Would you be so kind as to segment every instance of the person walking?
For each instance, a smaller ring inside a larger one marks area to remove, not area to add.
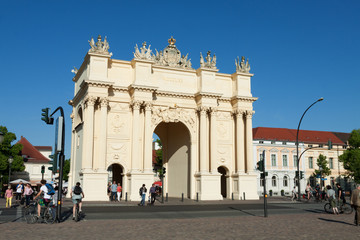
[[[152,186],[149,191],[149,193],[151,200],[151,205],[154,205],[155,200],[156,196],[156,188],[154,184],[152,184]]]
[[[295,201],[297,199],[297,195],[296,188],[294,185],[292,192],[292,201]]]
[[[13,189],[12,191],[11,186],[8,186],[8,188],[5,193],[6,201],[6,208],[9,208],[7,207],[11,208],[11,206],[13,195]]]
[[[137,205],[141,206],[145,206],[145,201],[147,189],[146,188],[144,183],[140,189],[139,188],[139,193],[141,197],[141,202]]]
[[[351,199],[350,203],[353,208],[354,208],[355,212],[355,217],[354,222],[355,226],[359,226],[360,224],[360,184],[357,184],[356,189],[355,188],[352,192]]]
[[[110,181],[109,180],[107,188],[107,192],[109,199],[110,202],[111,200],[111,185],[112,185]]]
[[[23,188],[23,183],[21,180],[18,185],[16,187],[16,203],[20,203],[22,195],[23,195],[23,191],[24,187]]]
[[[116,181],[113,181],[113,184],[111,186],[111,201],[116,201],[117,187]]]
[[[33,193],[33,191],[30,184],[28,183],[27,183],[24,190],[24,194],[26,202],[25,203],[25,207],[28,207],[30,203],[31,198]]]
[[[330,204],[332,208],[334,214],[339,214],[336,204],[336,199],[335,192],[331,187],[330,185],[327,185],[327,196]]]
[[[120,184],[121,183],[118,183],[117,190],[117,201],[121,201],[121,198],[122,188]]]

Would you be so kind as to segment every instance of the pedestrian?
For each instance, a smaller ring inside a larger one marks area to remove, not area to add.
[[[137,205],[141,206],[145,206],[145,201],[147,189],[146,188],[144,183],[140,189],[139,188],[139,193],[141,198],[141,202]]]
[[[111,186],[111,201],[116,201],[117,187],[116,181],[113,181],[113,184]]]
[[[310,183],[308,183],[306,187],[305,191],[307,198],[308,202],[310,199],[312,189],[310,185]]]
[[[334,214],[339,214],[336,204],[336,199],[335,192],[331,187],[330,185],[327,185],[327,196],[330,204],[332,208]]]
[[[360,184],[357,184],[356,189],[355,188],[352,192],[351,199],[350,203],[353,208],[354,208],[355,212],[355,218],[354,222],[355,226],[359,226],[360,224]]]
[[[121,201],[121,198],[122,188],[120,184],[121,183],[118,183],[117,190],[117,200],[120,201]]]
[[[111,184],[112,186],[111,181],[108,182],[107,190],[108,198],[109,196],[109,201],[111,201]]]
[[[292,192],[292,200],[293,202],[296,198],[297,199],[296,187],[294,185]]]
[[[8,186],[8,188],[5,193],[6,201],[6,208],[9,208],[7,207],[11,208],[11,206],[13,195],[13,189],[12,191],[11,186]]]
[[[33,191],[30,184],[28,182],[25,187],[24,191],[25,201],[26,199],[25,207],[28,207],[30,203],[31,198],[33,194]]]
[[[339,183],[336,184],[337,190],[337,199],[340,206],[340,204],[343,205],[346,203],[345,194],[345,193],[341,187]]]
[[[18,185],[16,187],[16,203],[19,203],[21,200],[23,194],[23,190],[24,186],[23,188],[23,183],[21,180]]]
[[[152,186],[149,191],[149,194],[151,198],[151,205],[154,205],[155,200],[156,196],[156,188],[154,184],[152,184]]]

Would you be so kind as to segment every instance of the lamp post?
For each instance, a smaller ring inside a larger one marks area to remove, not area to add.
[[[301,194],[300,189],[300,170],[299,165],[300,161],[299,156],[299,143],[298,139],[300,126],[303,118],[306,113],[312,106],[318,102],[322,101],[323,99],[324,98],[320,98],[309,106],[304,112],[301,118],[300,119],[297,129],[296,141],[297,163],[298,181],[298,200],[301,201],[300,194]]]
[[[9,173],[8,186],[10,186],[10,182],[11,170],[11,165],[13,161],[14,160],[12,156],[10,156],[8,160],[9,164]]]

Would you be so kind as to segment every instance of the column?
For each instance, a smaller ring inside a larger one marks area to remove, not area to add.
[[[250,173],[254,171],[253,160],[253,145],[252,140],[253,142],[252,131],[252,115],[255,113],[252,111],[246,111],[246,159],[247,173]]]
[[[208,172],[209,166],[209,162],[207,158],[207,143],[208,145],[207,138],[206,118],[207,110],[207,108],[203,107],[199,107],[198,112],[199,110],[200,120],[200,138],[199,142],[200,154],[200,172],[203,173]]]
[[[151,119],[151,113],[152,105],[150,102],[146,102],[148,103],[145,103],[145,114],[144,125],[145,123],[144,130],[144,162],[143,164],[144,168],[144,172],[152,172],[152,138]]]
[[[93,165],[93,154],[94,122],[94,106],[97,98],[93,96],[88,96],[86,100],[86,112],[84,137],[83,160],[83,167],[85,171],[88,170],[92,169]]]
[[[140,114],[140,110],[141,102],[139,101],[133,101],[132,103],[133,113],[132,132],[132,162],[132,168],[131,172],[139,172],[140,170],[139,147],[139,124],[140,118],[139,120]]]
[[[101,98],[100,100],[101,112],[101,116],[100,123],[101,121],[100,134],[100,146],[99,148],[100,154],[97,167],[102,170],[105,170],[106,168],[106,163],[107,159],[106,155],[107,141],[107,117],[108,103],[108,99],[106,98]]]
[[[212,173],[217,173],[216,162],[217,144],[216,132],[217,126],[217,109],[215,108],[211,108],[210,111],[210,122],[211,126],[210,131],[210,150],[211,158],[210,156],[211,162],[211,169],[210,169]]]
[[[243,115],[244,117],[244,111],[239,109],[235,111],[236,121],[236,154],[237,172],[242,173],[246,172],[245,171],[245,149],[244,120]]]

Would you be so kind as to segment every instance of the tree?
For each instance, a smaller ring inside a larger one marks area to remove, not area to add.
[[[21,144],[19,144],[11,145],[12,142],[16,140],[16,136],[13,132],[8,132],[7,128],[3,126],[0,126],[0,130],[4,135],[4,139],[2,143],[1,145],[0,143],[0,172],[4,177],[8,179],[9,168],[9,164],[8,160],[10,156],[13,157],[13,161],[11,164],[11,171],[24,171],[25,169],[23,159],[21,155],[21,151],[23,147]]]
[[[343,154],[339,156],[339,160],[343,163],[344,169],[348,171],[346,171],[346,175],[349,177],[353,177],[353,178],[356,183],[360,183],[360,129],[356,129],[358,130],[353,130],[350,135],[350,137],[348,141],[349,143],[349,149],[345,150]]]
[[[320,175],[322,179],[323,176],[329,176],[331,174],[331,170],[330,169],[327,165],[328,165],[328,161],[326,160],[326,156],[320,154],[317,160],[317,166],[323,170],[316,169],[314,172],[315,172],[315,175]]]
[[[68,160],[65,160],[64,164],[63,173],[63,179],[64,181],[68,181],[68,175],[70,171],[70,159],[66,159]]]

